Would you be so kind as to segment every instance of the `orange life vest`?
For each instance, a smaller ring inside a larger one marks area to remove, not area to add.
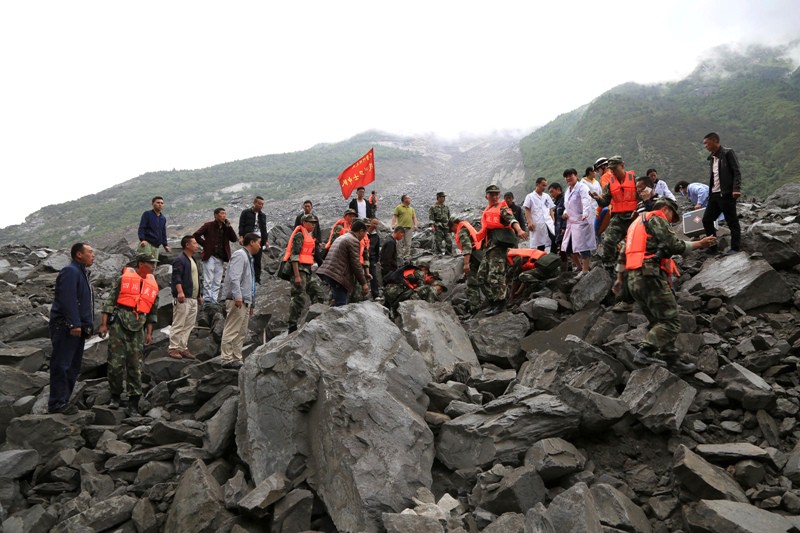
[[[155,278],[152,274],[148,274],[146,278],[142,278],[135,269],[126,266],[123,271],[121,281],[119,293],[116,304],[132,309],[137,313],[141,313],[145,314],[149,313],[159,293],[159,289]]]
[[[507,260],[510,265],[514,265],[514,258],[518,257],[523,258],[522,267],[522,271],[527,271],[536,268],[536,261],[547,254],[547,252],[536,249],[523,249],[513,248],[508,250],[507,255]]]
[[[615,177],[611,179],[609,186],[612,199],[611,206],[615,214],[628,213],[635,211],[637,207],[638,203],[637,193],[635,181],[635,176],[633,171],[627,171],[622,183]]]
[[[414,276],[416,269],[412,267],[407,269],[403,271],[403,280],[410,289],[415,290],[418,286],[418,284],[413,282],[409,280],[409,276],[412,280],[416,278]]]
[[[605,189],[605,186],[609,184],[613,178],[613,176],[612,172],[608,169],[607,169],[600,178],[600,183],[601,189]]]
[[[359,256],[360,262],[363,266],[365,260],[364,258],[365,254],[365,250],[369,247],[369,240],[368,235],[365,235],[365,236],[360,242]]]
[[[314,265],[314,254],[316,243],[314,239],[308,231],[302,226],[298,226],[294,230],[289,239],[283,261],[290,261],[292,244],[296,233],[302,230],[303,238],[303,244],[299,256],[299,263],[306,265]]]
[[[654,254],[647,252],[646,247],[648,239],[652,238],[645,225],[645,221],[655,216],[668,220],[662,209],[647,213],[643,213],[631,223],[628,229],[625,242],[626,270],[635,270],[641,268],[646,260],[652,259]],[[679,274],[676,264],[671,258],[662,258],[658,266],[670,276]]]
[[[470,223],[466,221],[462,221],[457,224],[455,232],[455,242],[459,249],[463,251],[463,247],[460,241],[459,235],[462,228],[466,227],[472,240],[473,249],[478,250],[481,248],[482,242],[478,237],[478,233]]]
[[[482,214],[481,223],[482,230],[490,230],[507,228],[510,227],[501,223],[501,208],[507,207],[507,203],[503,201],[493,207],[489,207],[487,206]]]
[[[345,219],[339,219],[334,225],[330,233],[329,238],[325,246],[326,249],[329,249],[333,240],[334,230],[337,225],[342,225],[342,229],[340,231],[338,236],[342,236],[350,230],[350,223],[349,225]]]

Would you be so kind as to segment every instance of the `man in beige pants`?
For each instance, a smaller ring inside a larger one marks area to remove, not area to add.
[[[242,350],[248,327],[249,318],[253,313],[253,305],[255,301],[256,283],[253,265],[253,256],[261,250],[261,237],[254,233],[249,233],[243,236],[243,247],[232,254],[222,293],[222,297],[225,301],[227,315],[224,327],[221,345],[221,356],[223,366],[229,368],[237,368],[242,366]]]
[[[193,236],[187,235],[181,239],[182,254],[173,262],[172,268],[171,289],[174,300],[172,325],[170,333],[170,342],[168,355],[175,359],[193,359],[196,357],[188,350],[188,340],[196,322],[198,305],[202,305],[202,294],[200,290],[202,279],[200,271],[193,257],[199,246]]]

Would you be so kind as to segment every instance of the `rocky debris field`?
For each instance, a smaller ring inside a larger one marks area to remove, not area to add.
[[[286,335],[289,284],[266,275],[250,328],[243,368],[221,368],[217,354],[223,319],[218,309],[206,309],[189,343],[198,360],[175,360],[166,356],[171,305],[168,261],[158,267],[160,325],[144,361],[146,391],[137,414],[129,408],[110,409],[105,370],[106,341],[91,339],[72,401],[81,410],[74,415],[47,415],[49,341],[48,316],[56,275],[70,260],[64,251],[14,245],[0,249],[0,514],[3,532],[305,532],[663,532],[787,532],[800,530],[800,327],[800,185],[786,186],[764,201],[740,204],[746,252],[728,256],[691,255],[683,259],[676,288],[682,327],[678,345],[685,359],[697,363],[698,372],[681,378],[660,367],[635,368],[631,354],[648,327],[641,311],[613,313],[608,296],[611,278],[600,268],[577,280],[571,272],[527,286],[504,313],[491,317],[462,315],[461,258],[432,257],[431,266],[451,288],[440,303],[405,301],[393,317],[376,301],[335,308],[314,304],[297,332]],[[131,253],[125,243],[98,251],[92,274],[97,310]],[[284,242],[291,228],[276,226],[272,242]],[[421,231],[414,244],[422,255],[431,239]],[[274,270],[279,252],[273,248],[265,268]]]

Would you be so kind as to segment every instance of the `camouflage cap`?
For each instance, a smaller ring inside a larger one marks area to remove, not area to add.
[[[620,165],[624,165],[624,161],[621,156],[617,155],[615,155],[608,160],[608,164],[609,168],[613,168],[618,166]]]
[[[445,284],[441,281],[438,281],[438,280],[432,283],[433,288],[434,287],[441,287],[442,291],[443,292],[447,292],[448,290]]]
[[[153,257],[150,253],[138,253],[136,256],[136,260],[137,262],[141,262],[158,263],[157,259]]]
[[[667,197],[660,197],[655,200],[654,204],[654,208],[665,206],[669,208],[674,211],[677,216],[680,216],[680,211],[675,201]]]
[[[307,214],[303,216],[301,220],[303,222],[309,222],[318,223],[318,218],[313,214]]]
[[[446,197],[446,194],[443,192],[437,192],[436,196],[437,198],[440,197]]]
[[[349,208],[344,211],[343,216],[352,215],[357,215],[357,212],[354,210]]]
[[[499,194],[501,192],[499,187],[496,185],[488,185],[490,186],[486,187],[485,192],[486,194],[493,193],[497,193]]]
[[[460,220],[458,217],[452,216],[448,219],[448,226],[451,226],[460,222]]]

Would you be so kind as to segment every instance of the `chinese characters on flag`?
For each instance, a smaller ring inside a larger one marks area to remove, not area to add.
[[[364,156],[343,171],[338,178],[344,198],[347,199],[351,196],[353,190],[360,186],[364,186],[369,183],[375,181],[375,170],[373,149],[371,149]]]

